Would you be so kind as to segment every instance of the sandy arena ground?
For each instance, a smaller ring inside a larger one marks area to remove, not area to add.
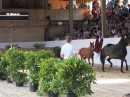
[[[106,73],[102,72],[101,67],[101,65],[95,65],[94,67],[96,72],[97,84],[93,84],[92,87],[92,91],[93,89],[94,94],[90,96],[89,95],[87,96],[83,96],[86,97],[122,97],[124,94],[129,93],[130,93],[130,69],[129,71],[125,71],[125,73],[121,73],[120,71],[120,67],[116,66],[113,66],[110,70],[109,65],[105,65],[105,67]],[[29,89],[29,85],[24,85],[24,87],[17,87],[16,88],[15,83],[8,83],[5,81],[1,81],[0,79],[0,97],[40,97],[34,92],[30,92]],[[48,97],[46,96],[41,96],[44,97]],[[67,96],[62,96],[65,97]],[[125,66],[124,67],[125,69]]]

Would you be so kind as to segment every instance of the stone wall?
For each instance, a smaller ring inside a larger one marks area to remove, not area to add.
[[[12,9],[14,10],[10,9],[1,9],[0,12],[28,12],[29,16],[29,20],[20,20],[18,21],[14,20],[12,21],[8,20],[0,21],[0,42],[31,42],[40,41],[44,41],[44,33],[45,29],[44,28],[48,27],[48,20],[44,17],[46,17],[45,14],[45,10],[43,9]]]
[[[5,28],[0,28],[0,42],[4,43],[5,42],[33,42],[40,41],[44,41],[44,28],[42,27],[33,27],[35,28],[31,27],[33,28],[29,27],[12,27],[11,25],[11,27],[4,29]]]

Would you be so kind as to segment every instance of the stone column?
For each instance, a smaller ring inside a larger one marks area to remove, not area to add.
[[[0,9],[2,9],[2,0],[0,0]]]
[[[106,0],[101,0],[101,13],[102,25],[102,37],[105,38],[107,37],[106,32],[107,34],[106,29]]]
[[[72,38],[73,36],[73,0],[69,0],[69,33]]]
[[[43,28],[45,29],[44,34],[44,41],[48,41],[49,39],[49,33],[48,28]]]
[[[47,9],[48,9],[48,0],[44,0],[44,8]]]

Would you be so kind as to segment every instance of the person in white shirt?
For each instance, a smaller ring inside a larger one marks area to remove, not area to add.
[[[76,58],[77,54],[75,51],[74,47],[71,43],[72,39],[71,36],[67,36],[66,39],[66,44],[64,44],[61,48],[60,57],[63,59],[65,59],[75,56]]]

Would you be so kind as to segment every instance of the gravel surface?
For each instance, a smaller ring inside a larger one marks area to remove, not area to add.
[[[125,73],[121,73],[120,71],[120,67],[116,66],[113,66],[110,70],[109,65],[105,65],[105,67],[106,73],[102,72],[101,67],[101,65],[94,65],[94,68],[96,72],[97,84],[92,84],[92,89],[94,93],[94,94],[90,96],[91,95],[87,95],[83,97],[122,97],[124,94],[129,93],[130,93],[130,71],[125,71],[124,69]],[[37,95],[36,92],[30,92],[29,89],[29,84],[27,84],[22,87],[16,87],[15,83],[7,83],[5,79],[5,81],[0,80],[0,97],[41,97]],[[46,96],[40,96],[43,97],[48,97]],[[63,96],[61,97],[65,97],[67,96]]]

